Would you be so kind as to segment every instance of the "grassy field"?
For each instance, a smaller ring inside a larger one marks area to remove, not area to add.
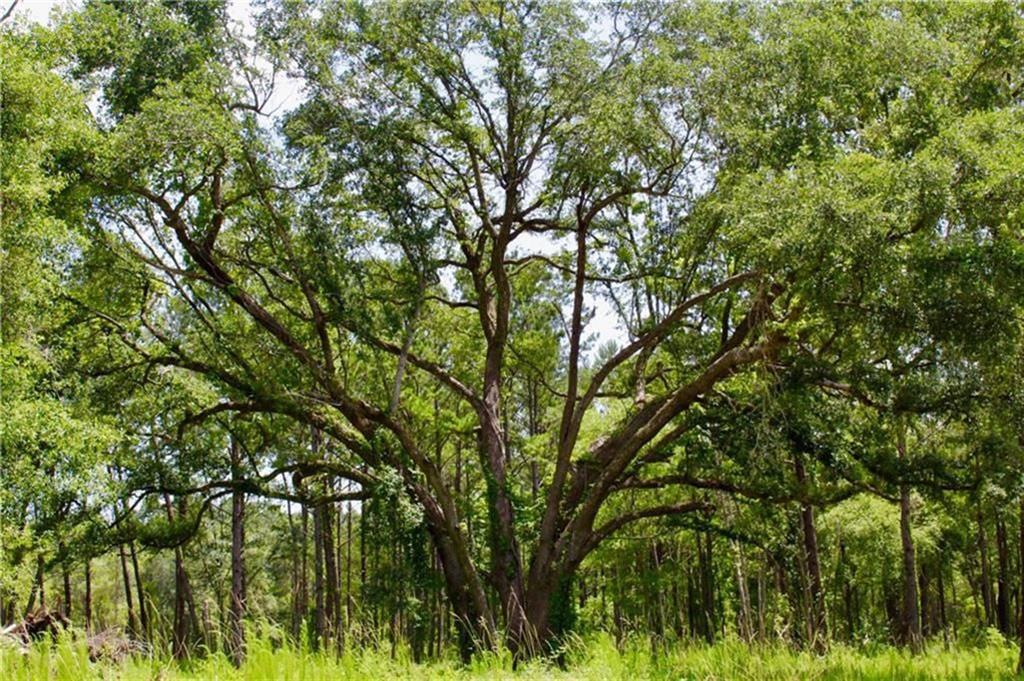
[[[588,680],[631,679],[702,680],[708,681],[809,679],[816,680],[877,679],[935,680],[954,679],[977,681],[1015,678],[1016,648],[995,644],[980,648],[947,651],[937,644],[917,658],[887,647],[871,651],[835,647],[824,657],[779,647],[753,648],[737,642],[725,642],[709,647],[673,647],[653,655],[649,646],[637,641],[618,650],[609,637],[597,637],[568,651],[566,669],[537,661],[513,671],[510,659],[500,655],[480,656],[468,667],[453,660],[417,665],[403,652],[393,657],[386,651],[365,650],[347,653],[339,657],[305,653],[273,647],[264,641],[252,644],[246,665],[237,671],[219,654],[181,666],[163,658],[135,657],[118,664],[91,664],[85,646],[70,640],[37,645],[29,655],[0,648],[0,677],[6,681],[104,679],[161,681],[194,680],[212,681],[229,680],[331,681],[352,679],[378,681],[396,679],[574,679]]]

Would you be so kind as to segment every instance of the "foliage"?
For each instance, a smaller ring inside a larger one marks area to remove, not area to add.
[[[698,681],[753,679],[759,681],[773,679],[905,679],[913,681],[953,681],[1015,679],[1007,670],[1017,651],[998,644],[987,647],[944,650],[939,647],[918,658],[890,649],[861,650],[841,647],[823,658],[782,648],[752,649],[737,641],[726,641],[711,647],[678,647],[653,653],[642,640],[631,641],[618,649],[608,637],[574,643],[567,669],[536,661],[513,670],[508,659],[496,656],[479,660],[466,669],[448,659],[424,665],[415,664],[403,648],[394,658],[385,651],[371,648],[336,656],[308,653],[275,646],[268,638],[254,640],[251,656],[241,669],[234,669],[226,658],[217,656],[180,668],[163,659],[132,658],[120,664],[90,665],[85,648],[69,640],[39,646],[26,658],[0,650],[0,670],[11,680],[103,678],[131,679],[207,679],[214,681],[237,679],[405,679],[682,679]]]

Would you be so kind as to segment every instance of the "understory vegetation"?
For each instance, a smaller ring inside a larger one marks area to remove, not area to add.
[[[823,655],[773,645],[756,647],[735,639],[709,645],[651,647],[650,641],[635,639],[618,644],[608,635],[584,641],[575,638],[565,643],[563,664],[544,659],[514,665],[510,654],[484,653],[467,666],[455,657],[416,663],[405,645],[393,652],[369,645],[337,654],[277,646],[268,638],[254,638],[245,662],[237,668],[226,655],[219,654],[180,664],[166,657],[136,656],[118,662],[92,663],[86,647],[69,639],[37,645],[28,656],[0,651],[0,674],[11,681],[107,679],[122,681],[232,681],[358,681],[376,679],[456,680],[461,679],[541,679],[593,681],[779,681],[803,679],[817,681],[878,680],[923,681],[992,681],[1018,678],[1013,670],[1017,648],[993,642],[984,647],[950,650],[932,644],[919,656],[889,647],[855,649],[840,645]]]

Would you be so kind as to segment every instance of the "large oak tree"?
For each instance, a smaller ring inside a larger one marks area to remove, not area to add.
[[[396,486],[425,525],[439,556],[451,605],[467,635],[494,646],[502,629],[512,650],[533,654],[559,634],[558,605],[581,562],[607,537],[641,519],[713,511],[689,490],[709,482],[662,475],[687,453],[675,443],[693,426],[705,400],[743,382],[743,372],[780,370],[795,354],[822,355],[867,336],[862,320],[929,248],[995,249],[1020,236],[1020,213],[993,213],[991,195],[970,195],[982,177],[988,191],[1019,199],[1020,176],[1004,172],[1001,159],[1021,148],[1019,49],[999,36],[1019,32],[1019,15],[999,5],[975,13],[942,6],[577,5],[566,3],[278,3],[265,9],[256,38],[240,38],[221,6],[192,3],[92,4],[65,20],[70,39],[79,41],[74,71],[97,87],[96,148],[81,172],[96,188],[93,293],[77,301],[147,364],[203,374],[223,395],[191,421],[222,412],[281,414],[321,431],[334,443],[301,463],[377,489]],[[437,410],[423,410],[419,395],[444,390],[448,414],[469,415],[489,505],[487,546],[470,546],[453,463],[435,448]],[[274,120],[274,76],[288,71],[298,106]],[[615,344],[592,348],[596,327]],[[595,412],[604,414],[602,433],[587,426]]]

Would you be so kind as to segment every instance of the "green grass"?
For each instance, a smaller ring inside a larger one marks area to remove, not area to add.
[[[180,666],[164,658],[139,656],[118,664],[90,664],[84,644],[69,638],[37,644],[27,656],[0,647],[0,678],[12,681],[105,679],[161,681],[198,680],[208,681],[251,680],[309,681],[419,679],[550,679],[578,680],[645,679],[721,681],[730,680],[758,681],[800,679],[818,680],[873,679],[896,679],[912,681],[955,679],[978,681],[1015,678],[1016,648],[995,643],[977,649],[944,650],[941,645],[932,646],[921,656],[913,657],[897,649],[883,648],[867,651],[837,645],[824,657],[777,646],[754,648],[733,640],[710,646],[674,646],[653,655],[647,642],[636,640],[618,650],[609,636],[600,636],[569,646],[566,669],[537,661],[514,670],[507,654],[481,655],[466,667],[451,659],[415,665],[405,650],[392,657],[387,650],[367,649],[347,652],[339,656],[308,653],[289,648],[274,648],[265,638],[252,642],[246,664],[238,671],[221,655],[214,655]]]

